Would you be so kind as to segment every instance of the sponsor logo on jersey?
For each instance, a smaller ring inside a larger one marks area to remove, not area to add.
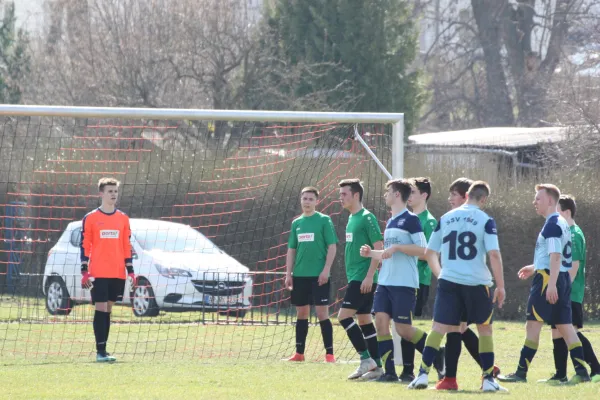
[[[353,233],[348,233],[347,231],[346,236],[346,242],[352,242],[353,240]]]
[[[298,234],[298,242],[313,242],[314,240],[314,233],[304,233],[302,234]]]
[[[103,239],[119,239],[119,230],[100,230],[100,238]]]
[[[405,219],[399,219],[397,225],[399,227],[403,225],[405,221]]]

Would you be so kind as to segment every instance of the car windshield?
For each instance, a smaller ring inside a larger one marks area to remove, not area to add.
[[[176,228],[156,229],[132,230],[136,240],[143,249],[148,251],[157,250],[168,252],[195,253],[214,254],[223,253],[219,248],[202,234],[191,228],[187,228],[175,227]]]

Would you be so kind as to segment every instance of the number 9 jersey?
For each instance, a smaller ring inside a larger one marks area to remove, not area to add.
[[[486,262],[487,253],[494,250],[499,250],[499,246],[496,225],[494,220],[477,206],[472,204],[466,204],[444,214],[440,219],[436,228],[429,241],[428,248],[441,254],[441,263],[442,269],[439,278],[459,284],[472,286],[479,285],[492,286],[492,276]]]

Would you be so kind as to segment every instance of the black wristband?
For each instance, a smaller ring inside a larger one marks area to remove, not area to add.
[[[128,265],[126,266],[128,274],[133,273],[134,273],[133,267],[132,265]]]
[[[88,272],[88,266],[86,264],[82,264],[81,267],[81,272],[82,274],[86,272]]]

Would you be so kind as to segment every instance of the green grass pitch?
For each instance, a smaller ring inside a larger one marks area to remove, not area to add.
[[[371,382],[350,382],[345,379],[357,365],[342,328],[335,324],[335,345],[338,350],[338,363],[331,365],[322,363],[322,344],[318,327],[311,327],[307,352],[308,362],[291,364],[280,360],[293,352],[293,326],[261,326],[177,324],[119,324],[112,326],[109,348],[120,360],[112,365],[93,362],[91,323],[39,324],[9,323],[0,325],[1,348],[0,379],[3,399],[201,399],[326,399],[397,398],[402,395],[417,399],[466,398],[490,398],[495,395],[521,399],[600,399],[600,384],[587,384],[574,387],[549,387],[535,382],[539,379],[548,377],[553,371],[552,350],[549,329],[544,330],[538,353],[533,362],[528,384],[504,384],[511,391],[507,394],[483,394],[479,392],[480,370],[464,348],[459,367],[459,393],[442,393],[431,390],[409,392],[402,384],[383,384]],[[524,323],[495,322],[496,363],[507,373],[515,368],[524,338]],[[584,330],[596,349],[600,349],[600,324],[588,324]],[[420,320],[416,324],[427,331],[431,322]]]

